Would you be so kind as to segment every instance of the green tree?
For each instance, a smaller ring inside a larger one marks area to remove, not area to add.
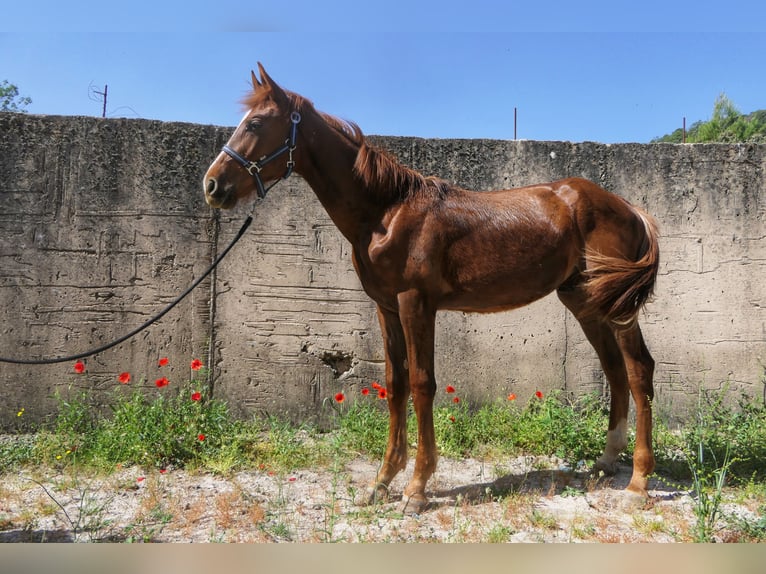
[[[32,102],[31,98],[24,96],[19,96],[19,91],[17,86],[10,84],[7,80],[3,80],[0,84],[0,112],[26,112],[25,107]]]
[[[720,94],[715,102],[711,120],[695,122],[687,131],[686,138],[687,143],[720,142],[732,143],[741,142],[766,142],[766,110],[760,110],[744,116],[725,94]],[[679,143],[683,141],[683,133],[681,129],[677,129],[671,134],[652,140],[654,142],[662,142]]]

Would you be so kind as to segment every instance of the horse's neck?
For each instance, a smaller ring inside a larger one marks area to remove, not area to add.
[[[344,236],[353,244],[367,233],[366,227],[370,224],[372,213],[376,207],[370,204],[370,198],[360,186],[354,174],[354,163],[360,146],[327,124],[318,116],[311,119],[317,126],[307,126],[308,140],[304,142],[305,148],[305,158],[296,169],[312,189],[332,220]]]

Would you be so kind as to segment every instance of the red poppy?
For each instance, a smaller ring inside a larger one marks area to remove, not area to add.
[[[454,416],[450,416],[449,419],[450,421],[454,423],[456,419],[455,418]]]
[[[539,399],[542,399],[543,397],[543,393],[539,390],[535,392],[535,396]]]
[[[292,476],[288,478],[288,481],[290,482],[294,482],[298,479],[294,476]]]
[[[74,371],[79,374],[82,374],[85,370],[85,364],[81,361],[77,361],[74,366]]]
[[[460,398],[456,396],[456,397],[453,398],[453,403],[457,404],[458,403],[460,402]]]
[[[131,378],[130,373],[128,372],[122,372],[118,377],[118,381],[122,384],[126,384],[130,382]]]
[[[342,392],[338,392],[334,397],[336,402],[340,403],[344,402],[345,398],[345,396]]]
[[[203,366],[202,362],[198,359],[194,359],[191,363],[191,369],[195,371],[196,371],[200,370]]]
[[[161,378],[155,381],[155,385],[159,388],[167,386],[169,383],[169,381],[166,376]]]
[[[200,433],[197,438],[201,442],[205,440],[206,438],[206,436],[204,434]]]
[[[200,401],[202,396],[200,392],[194,392],[193,394],[192,392],[191,399],[193,401]]]
[[[165,474],[167,471],[167,469],[163,468],[159,470],[160,474]]]
[[[139,482],[141,482],[145,480],[145,477],[141,476],[139,477],[137,477],[136,481]]]
[[[169,360],[167,357],[163,357],[159,359],[158,364],[161,367],[165,366],[168,364]]]
[[[379,388],[378,391],[378,398],[382,399],[386,399],[387,397],[387,390],[384,388]]]
[[[451,393],[455,393],[455,389],[452,385],[448,385],[445,389],[446,393],[451,394]]]
[[[509,401],[513,401],[516,400],[517,397],[516,396],[514,393],[510,393],[507,398]]]
[[[371,385],[373,389],[378,390],[379,390],[382,388],[377,381],[373,381]]]
[[[364,397],[365,396],[369,395],[369,389],[365,387],[366,388],[361,389],[361,393]]]

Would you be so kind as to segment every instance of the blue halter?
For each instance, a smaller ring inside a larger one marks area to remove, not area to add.
[[[255,180],[257,187],[257,191],[259,198],[263,199],[268,191],[275,185],[281,181],[286,179],[292,174],[295,164],[293,157],[293,152],[296,146],[297,126],[301,119],[299,112],[292,112],[290,118],[292,124],[289,138],[286,140],[284,145],[269,155],[263,157],[257,161],[250,161],[227,145],[223,146],[222,150],[242,166]],[[288,157],[286,173],[266,189],[259,174],[265,165],[278,157],[288,151]]]

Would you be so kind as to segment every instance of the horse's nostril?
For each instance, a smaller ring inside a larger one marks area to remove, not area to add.
[[[212,178],[211,178],[207,180],[206,191],[207,192],[209,196],[210,195],[214,194],[217,188],[217,183],[216,179]]]

